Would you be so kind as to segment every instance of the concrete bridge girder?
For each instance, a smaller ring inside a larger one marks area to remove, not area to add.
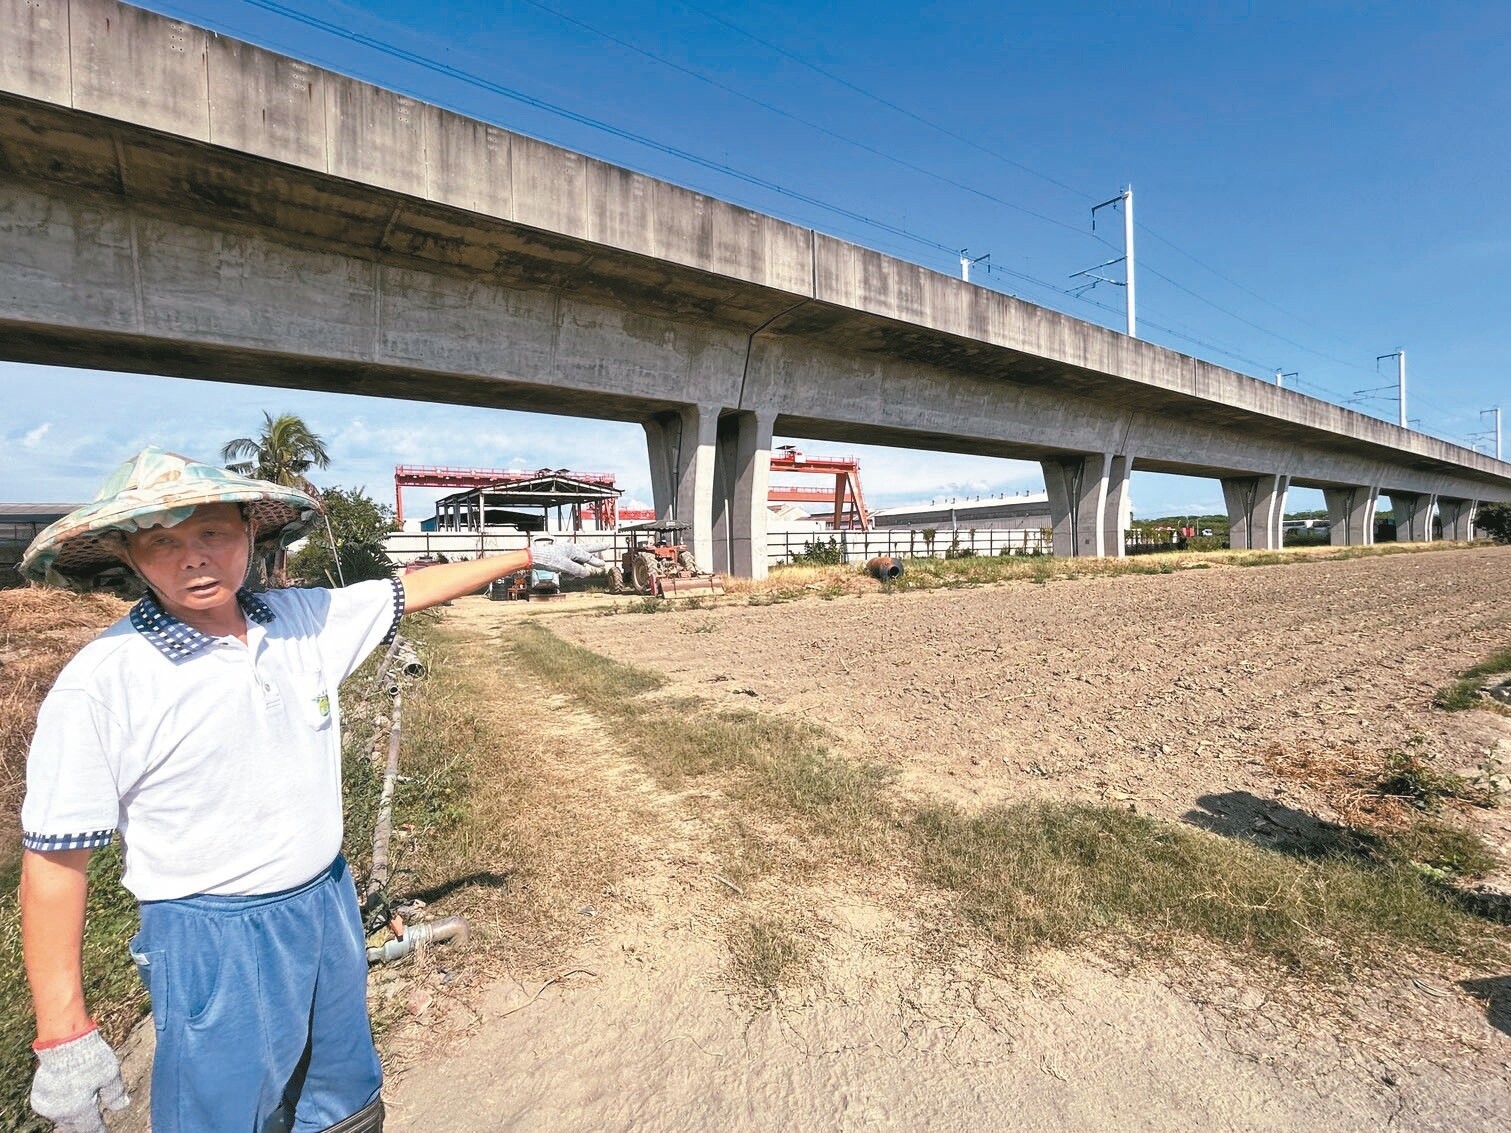
[[[13,288],[0,283],[0,303],[11,346],[31,360],[402,397],[441,400],[646,422],[676,419],[699,438],[674,471],[659,473],[658,515],[673,505],[694,524],[695,555],[716,562],[710,463],[713,459],[708,420],[743,403],[782,407],[761,410],[794,434],[1062,462],[1091,451],[1090,498],[1078,498],[1073,538],[1060,515],[1060,542],[1082,554],[1118,553],[1127,475],[1138,466],[1198,474],[1276,464],[1307,469],[1310,479],[1379,481],[1382,467],[1363,458],[1174,422],[1033,387],[1019,387],[890,358],[844,358],[775,333],[754,341],[741,331],[650,316],[555,291],[540,291],[289,244],[254,230],[219,230],[132,209],[116,198],[90,193],[56,194],[9,182],[0,204],[0,257]],[[1436,493],[1463,483],[1433,472],[1418,481]],[[651,451],[665,446],[646,431]]]
[[[760,214],[111,0],[0,0],[0,279],[0,358],[637,421],[645,426],[657,510],[692,522],[695,555],[730,570],[764,573],[765,494],[771,433],[1036,460],[1046,468],[1058,545],[1078,554],[1118,554],[1129,473],[1135,468],[1233,480],[1245,540],[1267,541],[1286,483],[1348,493],[1343,537],[1370,538],[1355,497],[1437,496],[1445,530],[1469,532],[1479,499],[1511,499],[1511,468],[1496,460]]]

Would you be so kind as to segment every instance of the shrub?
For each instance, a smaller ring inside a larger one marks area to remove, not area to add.
[[[842,565],[844,561],[844,552],[837,539],[832,536],[826,541],[816,539],[806,542],[803,550],[793,556],[793,564],[818,565]]]
[[[1503,544],[1511,543],[1511,504],[1501,503],[1480,504],[1475,517],[1475,526],[1485,531],[1495,542]]]

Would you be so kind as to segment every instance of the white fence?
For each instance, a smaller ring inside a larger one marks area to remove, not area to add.
[[[831,538],[847,563],[861,563],[880,555],[944,558],[950,552],[969,552],[983,556],[1006,554],[1050,554],[1052,545],[1050,534],[1043,530],[936,530],[932,542],[925,539],[922,530],[886,528],[863,532],[855,531],[821,532],[789,531],[771,533],[768,537],[768,564],[775,565],[791,562],[813,544],[828,548]]]
[[[768,535],[767,556],[769,566],[791,562],[813,543],[828,548],[831,538],[846,562],[858,564],[878,555],[943,558],[950,551],[970,551],[978,555],[1050,553],[1051,545],[1047,532],[1039,530],[937,531],[931,544],[920,530],[880,529],[868,532],[792,531],[773,532]],[[526,548],[532,536],[511,529],[485,532],[401,532],[388,535],[383,541],[389,558],[400,566],[417,559],[442,555],[453,561]],[[612,532],[551,533],[555,539],[576,541],[588,545],[612,543],[612,550],[604,553],[605,559],[615,560],[625,547],[624,535]]]

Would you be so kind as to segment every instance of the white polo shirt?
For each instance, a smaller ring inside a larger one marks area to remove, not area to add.
[[[340,713],[336,688],[376,646],[390,639],[404,610],[402,583],[392,579],[360,583],[344,589],[289,589],[237,596],[247,617],[247,641],[207,636],[165,613],[151,594],[69,661],[41,706],[27,764],[27,791],[22,810],[23,845],[41,852],[104,846],[118,829],[124,846],[123,884],[141,901],[172,899],[197,894],[246,895],[273,893],[304,883],[330,864],[340,850],[342,834]]]

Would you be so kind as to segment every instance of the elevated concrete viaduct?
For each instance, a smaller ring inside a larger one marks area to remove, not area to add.
[[[1370,542],[1377,497],[1390,496],[1404,538],[1430,538],[1434,512],[1449,537],[1469,537],[1478,501],[1511,499],[1511,465],[985,289],[111,0],[0,0],[0,357],[15,360],[639,421],[647,437],[656,508],[692,522],[698,557],[741,575],[763,575],[766,485],[773,434],[1039,460],[1044,470],[1060,555],[1121,555],[1120,503],[1135,468],[1220,478],[1237,546],[1278,547],[1286,492],[1292,484],[1324,489],[1337,542]]]

